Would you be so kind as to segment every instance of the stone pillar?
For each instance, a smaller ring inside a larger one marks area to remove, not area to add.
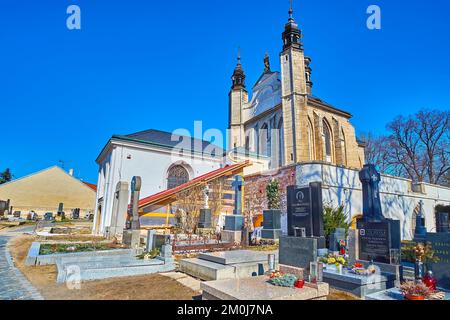
[[[148,230],[147,233],[146,250],[148,252],[152,251],[154,247],[154,235],[156,234],[156,230]]]
[[[129,183],[122,181],[117,183],[115,192],[114,196],[113,207],[111,222],[110,233],[110,237],[116,237],[117,239],[121,239],[123,235],[123,231],[125,227],[128,207],[129,193]]]
[[[131,221],[131,229],[125,229],[123,237],[123,243],[129,246],[133,249],[138,250],[140,246],[140,226],[138,209],[139,203],[139,199],[142,182],[140,177],[134,176],[131,182],[131,202],[128,217]]]
[[[351,266],[358,260],[359,260],[359,251],[358,234],[358,230],[350,229],[348,231],[348,252],[349,256],[348,265]]]

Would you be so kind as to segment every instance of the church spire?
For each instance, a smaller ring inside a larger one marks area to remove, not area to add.
[[[232,76],[232,89],[245,89],[245,79],[246,77],[243,69],[241,63],[241,58],[240,47],[238,50],[237,63]]]
[[[289,16],[288,22],[285,25],[285,29],[282,35],[283,43],[283,50],[285,50],[291,47],[299,49],[302,49],[301,38],[301,31],[298,26],[293,17],[293,11],[292,0],[290,0],[290,7],[288,12]]]

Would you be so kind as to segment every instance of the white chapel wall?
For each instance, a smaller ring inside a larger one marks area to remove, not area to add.
[[[402,235],[403,239],[408,240],[412,239],[412,222],[414,218],[414,211],[418,205],[421,199],[424,203],[424,209],[426,217],[426,227],[429,232],[434,232],[435,228],[434,207],[439,204],[450,205],[450,188],[423,183],[421,189],[425,192],[412,192],[412,180],[386,175],[382,175],[380,186],[380,191],[383,213],[385,217],[400,220],[402,228]],[[323,202],[333,206],[338,206],[343,204],[347,214],[352,217],[362,214],[362,187],[359,178],[359,171],[357,170],[326,164],[318,163],[310,163],[306,164],[298,164],[296,172],[296,183],[301,186],[307,185],[311,182],[320,181],[323,185]]]

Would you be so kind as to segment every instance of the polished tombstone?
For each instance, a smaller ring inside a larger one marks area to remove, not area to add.
[[[268,283],[268,276],[259,276],[250,278],[238,279],[233,279],[210,281],[201,283],[202,297],[203,300],[251,300],[255,301],[278,300],[326,300],[329,293],[329,286],[325,283],[316,284],[306,283],[302,289],[275,286]]]
[[[326,247],[323,226],[323,215],[322,192],[321,183],[311,183],[308,187],[288,186],[287,191],[288,232],[288,236],[281,236],[280,240],[279,255],[281,264],[309,269],[310,263],[317,260],[318,250]]]
[[[447,290],[450,290],[450,233],[446,232],[442,232],[440,233],[427,233],[426,238],[427,242],[431,243],[433,249],[436,256],[439,258],[439,262],[427,264],[427,268],[432,270],[438,282],[438,286]]]
[[[450,231],[449,228],[449,213],[445,212],[436,212],[436,232],[441,233],[445,233]]]
[[[332,232],[330,236],[329,245],[329,250],[333,252],[339,251],[340,249],[340,244],[341,242],[346,240],[346,234],[345,236],[346,230],[343,228],[336,228],[335,231]]]
[[[359,259],[384,263],[390,263],[390,250],[395,249],[400,250],[401,244],[400,221],[396,220],[387,219],[382,215],[379,187],[381,177],[374,165],[365,165],[359,174],[362,185],[363,193],[363,218],[358,220],[357,225],[359,241]]]
[[[133,249],[137,250],[140,245],[140,225],[138,209],[140,192],[142,183],[141,178],[137,176],[134,176],[131,182],[131,204],[128,213],[128,220],[132,222],[127,224],[130,228],[123,231],[123,238],[122,242],[126,245],[130,246]]]
[[[282,235],[281,224],[281,211],[279,210],[264,210],[263,215],[263,228],[261,231],[261,238],[266,239],[280,239],[278,238]]]
[[[279,258],[280,264],[297,267],[301,268],[308,269],[311,261],[316,261],[318,257],[317,252],[319,248],[319,242],[317,238],[306,238],[296,237],[280,236],[279,254]]]
[[[242,234],[244,226],[244,217],[242,214],[242,194],[243,180],[241,176],[237,175],[232,185],[235,193],[234,196],[234,206],[233,215],[229,216],[225,216],[225,226],[222,232],[222,238],[223,240],[237,243],[241,243],[242,239]]]
[[[287,200],[288,236],[296,236],[296,229],[305,229],[307,237],[324,237],[323,222],[323,212],[322,191],[321,182],[310,183],[309,187],[289,186],[287,189]]]

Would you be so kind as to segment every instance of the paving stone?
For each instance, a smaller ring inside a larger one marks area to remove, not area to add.
[[[26,232],[31,228],[27,227],[22,229],[17,229],[12,232],[2,232],[0,235],[0,300],[43,300],[43,298],[40,294],[14,265],[12,258],[7,247],[7,245],[13,236]]]

